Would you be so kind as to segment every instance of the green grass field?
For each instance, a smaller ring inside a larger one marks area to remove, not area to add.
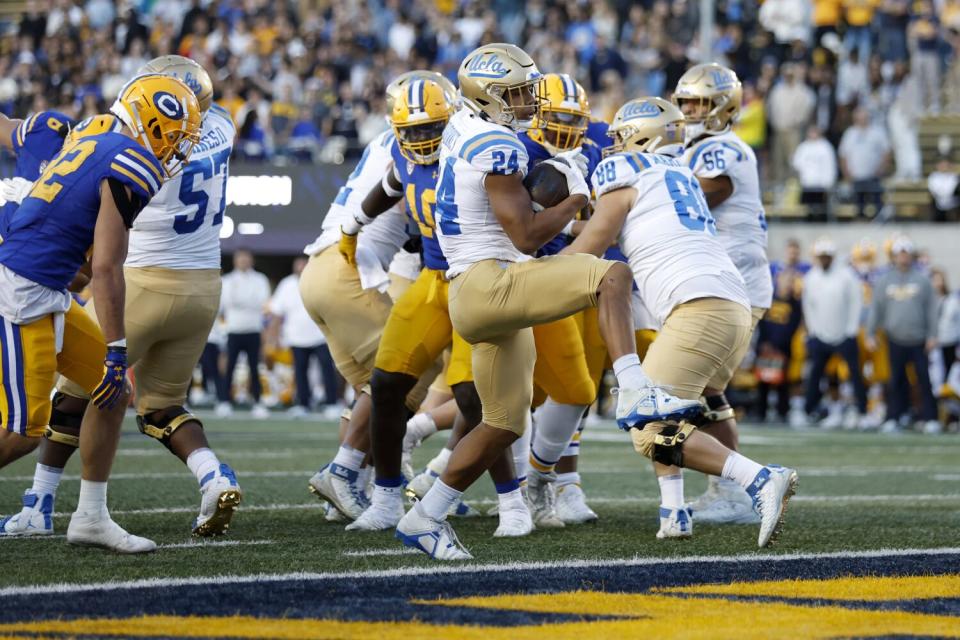
[[[334,424],[284,421],[210,420],[205,421],[212,445],[236,470],[245,497],[228,536],[207,543],[191,538],[189,527],[199,501],[196,483],[184,466],[157,443],[140,435],[129,418],[110,484],[110,506],[116,520],[133,532],[154,538],[162,548],[148,557],[125,557],[67,545],[62,535],[44,539],[0,539],[0,586],[267,573],[354,571],[430,565],[428,558],[405,553],[390,533],[347,533],[341,524],[324,522],[320,502],[306,490],[308,477],[334,454],[337,442]],[[840,432],[796,431],[745,426],[742,430],[742,451],[759,460],[796,467],[800,475],[800,491],[790,507],[784,534],[769,554],[957,546],[960,519],[960,439],[956,436],[882,435]],[[601,519],[597,524],[535,533],[528,538],[504,541],[490,537],[497,523],[493,518],[456,519],[453,526],[480,564],[526,561],[746,554],[757,553],[755,526],[698,526],[693,540],[682,542],[655,541],[657,489],[649,464],[634,453],[627,437],[608,423],[586,430],[581,460],[584,488]],[[33,456],[5,469],[0,476],[0,514],[18,509],[20,494],[32,483]],[[73,460],[57,498],[56,533],[63,534],[77,498],[79,459]],[[477,506],[492,505],[492,484],[484,478],[466,496]],[[435,436],[416,454],[415,463],[421,467],[444,442]],[[687,473],[687,497],[692,500],[705,486],[701,475]]]

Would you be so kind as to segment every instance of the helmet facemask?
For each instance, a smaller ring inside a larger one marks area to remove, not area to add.
[[[415,164],[431,164],[437,161],[439,157],[443,131],[447,123],[447,119],[429,122],[400,125],[395,124],[394,129],[400,148],[401,154]]]
[[[495,85],[491,86],[487,94],[499,107],[499,117],[497,123],[508,127],[516,131],[524,131],[533,128],[536,122],[541,116],[541,111],[545,101],[540,94],[540,83],[539,78],[533,78],[524,82],[509,86]]]

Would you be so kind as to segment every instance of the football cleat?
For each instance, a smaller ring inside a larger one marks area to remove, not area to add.
[[[323,468],[309,480],[309,490],[322,499],[330,503],[345,516],[351,520],[357,519],[370,504],[369,499],[359,483],[359,472],[354,471],[335,463],[331,463]]]
[[[233,516],[242,499],[242,492],[238,485],[234,471],[226,464],[221,464],[218,471],[211,472],[201,481],[201,506],[199,515],[194,521],[192,528],[193,535],[201,537],[209,537],[225,534],[229,527]]]
[[[381,531],[395,528],[400,520],[404,516],[403,501],[400,499],[393,502],[392,509],[379,505],[372,505],[365,510],[359,517],[345,527],[346,531]]]
[[[50,494],[38,494],[31,490],[27,490],[22,497],[23,508],[19,513],[0,519],[0,537],[6,537],[48,535],[53,533],[53,517],[54,496]]]
[[[422,513],[419,503],[416,503],[403,517],[397,525],[395,537],[406,546],[419,549],[435,560],[469,560],[474,558],[459,541],[452,527],[448,522],[435,520]]]
[[[672,420],[678,421],[684,419],[696,417],[702,413],[703,407],[699,400],[684,400],[671,395],[657,387],[652,386],[637,389],[625,388],[613,389],[611,393],[618,396],[616,414],[617,423],[620,428],[628,431],[632,428],[641,428],[650,422]]]
[[[691,513],[689,507],[683,507],[679,509],[672,509],[661,506],[659,510],[660,527],[656,535],[656,539],[680,539],[692,537],[693,529],[693,522],[691,518]]]
[[[579,524],[596,522],[599,518],[597,514],[587,505],[584,492],[579,484],[568,484],[556,488],[556,514],[565,525]]]
[[[760,518],[753,508],[753,502],[750,496],[737,484],[729,481],[721,480],[720,482],[710,483],[706,492],[693,502],[686,506],[692,511],[693,518],[699,523],[722,524],[756,524],[760,523]]]
[[[325,513],[324,516],[324,520],[328,522],[342,522],[348,519],[339,511],[339,510],[328,502],[324,502],[323,505]]]
[[[561,528],[565,525],[556,513],[555,504],[556,498],[554,484],[556,473],[544,474],[532,468],[527,476],[526,495],[530,511],[534,524],[540,528]]]
[[[406,490],[407,497],[421,499],[433,485],[436,480],[439,476],[439,474],[428,468],[415,476],[407,485]]]
[[[523,537],[531,534],[534,529],[534,523],[530,512],[524,504],[524,508],[510,509],[501,509],[499,512],[499,524],[492,537]]]
[[[219,418],[226,418],[232,416],[233,412],[233,408],[230,402],[219,402],[215,408],[215,415]]]
[[[131,534],[125,530],[112,520],[106,508],[99,513],[75,512],[71,517],[66,536],[68,543],[80,546],[92,546],[104,548],[123,554],[135,554],[153,552],[157,547],[156,543],[151,540]]]
[[[483,514],[477,509],[465,502],[461,499],[449,510],[448,515],[451,516],[465,518],[479,517]]]
[[[779,536],[783,527],[784,514],[788,501],[795,494],[798,481],[798,476],[795,470],[776,466],[768,466],[759,472],[746,492],[753,498],[754,506],[761,518],[761,524],[758,539],[758,547],[764,548],[776,540]]]

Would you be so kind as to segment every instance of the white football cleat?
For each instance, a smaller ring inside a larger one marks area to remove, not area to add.
[[[19,513],[0,519],[0,537],[15,537],[49,535],[54,533],[53,520],[54,496],[50,494],[38,494],[28,488],[22,498],[22,509]]]
[[[452,506],[448,513],[449,516],[464,518],[469,518],[478,517],[483,514],[477,509],[460,499],[456,504]]]
[[[556,478],[556,473],[545,474],[531,468],[527,476],[526,495],[533,522],[538,528],[561,528],[565,525],[556,513],[555,504],[556,499],[554,485]]]
[[[338,509],[328,502],[324,502],[323,507],[325,512],[324,516],[324,520],[328,522],[342,522],[348,520]]]
[[[330,503],[342,514],[351,520],[357,519],[370,504],[369,499],[359,483],[359,473],[335,463],[331,463],[323,468],[309,480],[309,490],[322,499]]]
[[[413,497],[420,499],[426,494],[433,485],[439,476],[439,474],[428,468],[415,476],[407,485],[406,490],[407,495]]]
[[[565,525],[589,523],[595,522],[599,519],[597,514],[587,505],[584,492],[579,484],[568,484],[556,488],[556,514]]]
[[[776,540],[780,535],[783,523],[783,517],[788,501],[795,494],[798,481],[798,476],[795,470],[783,467],[773,466],[768,466],[759,472],[747,491],[753,498],[755,508],[761,516],[761,524],[758,539],[758,547],[763,548]]]
[[[348,531],[380,531],[393,529],[404,515],[402,495],[398,495],[396,500],[390,500],[391,504],[386,505],[378,504],[372,504],[356,519],[344,528]]]
[[[435,520],[422,513],[419,503],[416,503],[403,517],[397,525],[395,537],[406,546],[419,549],[435,560],[469,560],[474,558],[459,541],[452,527],[448,522]]]
[[[703,407],[699,400],[684,400],[671,395],[660,388],[651,386],[637,389],[625,388],[615,389],[611,392],[618,396],[616,414],[617,425],[622,429],[641,428],[649,422],[671,420],[677,421],[697,416],[702,413]]]
[[[820,428],[827,430],[834,430],[840,428],[843,423],[843,412],[839,409],[831,408],[827,416],[818,423]]]
[[[129,533],[112,520],[106,508],[99,513],[75,512],[71,517],[66,536],[68,543],[81,546],[92,546],[105,548],[123,554],[133,554],[148,553],[156,550],[157,546],[155,542]]]
[[[938,435],[942,433],[943,429],[941,423],[937,420],[929,420],[923,423],[922,432],[927,435]]]
[[[501,509],[499,512],[499,524],[492,537],[523,537],[531,534],[534,529],[534,523],[530,513],[525,504],[523,509]]]
[[[661,506],[659,510],[660,527],[656,535],[656,539],[680,539],[692,537],[693,527],[693,522],[691,516],[690,509],[686,507],[675,509],[666,508]]]
[[[253,404],[251,411],[251,415],[254,419],[261,420],[266,419],[270,417],[270,413],[266,406],[260,403]]]
[[[215,408],[215,413],[216,417],[221,418],[226,418],[232,416],[233,412],[233,408],[230,402],[219,402]]]
[[[242,500],[242,492],[238,485],[234,471],[226,464],[221,464],[218,470],[207,475],[203,480],[200,487],[201,499],[201,506],[199,514],[192,524],[192,535],[203,537],[222,535],[228,530],[234,513]]]
[[[887,434],[892,434],[899,433],[901,430],[898,421],[892,419],[888,419],[882,423],[879,429],[880,433]]]
[[[692,511],[692,517],[697,523],[724,524],[756,524],[760,522],[760,518],[753,508],[753,500],[738,484],[728,481],[722,480],[716,483],[710,483],[706,492],[687,507]]]

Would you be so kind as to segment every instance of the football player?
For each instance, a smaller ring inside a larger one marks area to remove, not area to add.
[[[344,412],[341,443],[334,460],[323,466],[309,481],[310,490],[333,506],[344,516],[353,521],[370,505],[366,492],[366,461],[370,446],[369,420],[371,404],[369,385],[378,345],[393,303],[387,292],[388,280],[386,273],[395,257],[415,261],[415,266],[391,293],[399,297],[419,271],[419,256],[399,251],[409,239],[406,229],[406,213],[399,203],[375,220],[367,219],[360,206],[371,188],[380,182],[392,162],[390,150],[395,140],[395,133],[389,129],[373,139],[366,147],[361,158],[324,217],[321,235],[303,251],[311,257],[301,277],[300,292],[307,310],[326,336],[337,369],[358,394],[352,410]],[[451,83],[434,71],[410,71],[396,78],[386,89],[387,105],[392,112],[395,99],[412,80],[424,77],[442,84],[452,101],[455,90]],[[432,378],[426,377],[412,391],[406,402],[407,409],[417,411]]]
[[[600,306],[601,326],[621,385],[617,417],[626,423],[642,425],[651,420],[688,415],[699,410],[697,401],[683,401],[649,385],[635,351],[630,305],[631,274],[626,265],[585,255],[555,256],[533,259],[529,256],[558,234],[589,201],[589,189],[579,169],[556,159],[547,160],[566,178],[569,196],[557,205],[535,213],[523,181],[529,158],[516,133],[530,128],[540,111],[539,85],[541,76],[532,58],[515,45],[495,43],[478,48],[466,56],[457,74],[464,106],[450,119],[442,137],[436,223],[440,245],[449,264],[449,310],[454,329],[471,345],[474,380],[482,405],[482,422],[458,443],[443,474],[397,524],[397,536],[404,544],[419,549],[437,560],[471,559],[445,518],[467,488],[499,459],[528,426],[532,398],[535,345],[531,327],[563,318],[590,306]]]
[[[680,78],[672,99],[686,117],[685,163],[697,177],[716,222],[718,237],[745,281],[750,301],[753,329],[772,304],[773,288],[770,266],[767,256],[767,227],[760,192],[757,162],[753,150],[733,132],[731,126],[741,108],[742,94],[741,84],[734,71],[715,63],[695,65]],[[734,483],[714,476],[710,476],[707,492],[691,504],[696,520],[703,522],[756,522],[756,516],[750,498]],[[729,448],[737,451],[738,443],[735,414],[724,394],[725,389],[710,388],[705,397],[708,423],[702,428]]]
[[[200,485],[201,507],[191,526],[194,535],[209,536],[225,533],[242,496],[233,470],[217,458],[204,435],[202,423],[184,407],[195,364],[203,350],[219,306],[220,282],[220,226],[224,211],[229,159],[236,129],[225,109],[213,103],[213,88],[209,75],[197,62],[181,56],[169,55],[150,60],[136,75],[157,74],[180,79],[194,91],[202,114],[201,138],[183,172],[168,180],[141,213],[132,227],[124,273],[127,288],[125,330],[128,341],[128,364],[135,373],[137,421],[141,432],[161,442],[192,471]],[[23,510],[0,525],[0,535],[35,535],[54,531],[45,518],[46,491],[54,497],[65,464],[76,449],[80,418],[89,400],[82,387],[64,379],[55,395],[51,423],[35,474],[34,486],[25,493]],[[111,108],[112,113],[81,124],[72,135],[85,138],[93,131],[131,126],[132,116],[118,103]],[[89,314],[101,303],[94,298],[86,307]]]
[[[684,115],[672,103],[659,98],[643,98],[627,102],[617,113],[610,128],[614,152],[598,166],[593,176],[598,198],[593,216],[573,243],[560,254],[602,254],[618,237],[642,296],[662,325],[642,365],[653,382],[692,402],[725,388],[748,348],[752,331],[750,304],[744,281],[717,238],[717,229],[696,178],[676,157],[683,149]],[[689,508],[684,505],[682,476],[676,472],[684,466],[732,480],[750,494],[762,519],[757,545],[764,548],[779,532],[786,503],[796,488],[797,476],[794,470],[773,466],[765,467],[731,450],[687,420],[677,421],[648,421],[645,425],[618,424],[629,429],[636,451],[653,460],[662,493],[658,538],[689,537],[692,533]]]
[[[111,519],[105,503],[107,483],[129,394],[126,373],[128,363],[124,324],[125,279],[122,266],[127,253],[128,231],[138,214],[166,181],[179,174],[199,139],[201,121],[200,108],[192,90],[178,79],[147,74],[126,85],[116,105],[130,115],[119,130],[69,140],[46,168],[9,221],[4,242],[0,244],[0,317],[3,323],[0,415],[4,429],[0,434],[0,467],[35,449],[51,421],[51,397],[57,372],[81,386],[92,398],[80,420],[79,447],[83,463],[79,501],[67,531],[68,543],[102,546],[123,553],[145,553],[157,548],[154,542],[128,533]],[[92,292],[98,303],[99,328],[71,297],[66,288],[85,261],[91,245]],[[44,521],[52,517],[52,496],[49,492],[42,499],[51,503]]]

